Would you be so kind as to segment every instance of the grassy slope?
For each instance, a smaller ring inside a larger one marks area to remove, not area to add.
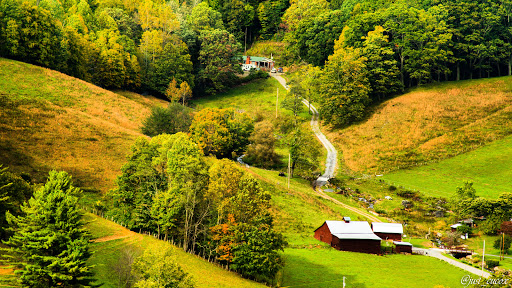
[[[148,115],[151,105],[165,105],[164,101],[128,92],[113,93],[90,84],[54,71],[15,61],[0,58],[0,163],[10,166],[11,170],[30,173],[35,180],[43,181],[49,169],[64,169],[71,173],[80,186],[91,189],[100,189],[104,191],[112,187],[116,176],[125,162],[127,153],[136,138],[142,135],[139,128],[143,119]],[[88,227],[94,238],[107,237],[108,241],[92,244],[95,252],[90,261],[95,267],[96,276],[104,287],[118,287],[112,268],[126,249],[137,251],[160,241],[153,238],[132,233],[116,224],[88,214]],[[193,276],[198,287],[265,287],[257,283],[243,279],[234,273],[228,272],[179,249],[175,249],[177,261]],[[2,266],[0,284],[11,278],[10,272]]]
[[[37,181],[43,181],[50,169],[67,170],[74,178],[75,183],[83,188],[105,191],[113,186],[114,180],[125,160],[126,155],[135,139],[141,135],[140,130],[141,121],[149,114],[150,107],[156,105],[165,105],[163,101],[150,97],[144,97],[134,93],[125,92],[122,96],[61,73],[20,62],[0,58],[0,123],[0,163],[10,167],[12,171],[29,173]]]
[[[93,255],[89,261],[89,265],[95,265],[94,271],[96,275],[103,283],[102,287],[117,287],[118,280],[116,275],[112,272],[121,257],[123,253],[130,251],[136,255],[148,247],[153,249],[161,247],[170,247],[175,254],[176,260],[184,271],[191,274],[196,287],[214,288],[215,287],[266,287],[263,285],[242,278],[235,273],[230,272],[207,262],[203,259],[185,252],[183,250],[163,241],[158,240],[150,236],[141,235],[130,231],[110,221],[103,219],[92,214],[87,214],[87,227],[92,235],[93,241],[101,241],[92,244]]]
[[[383,177],[387,182],[421,191],[434,196],[449,197],[453,195],[457,186],[462,186],[463,181],[472,181],[477,192],[477,195],[490,198],[497,198],[502,192],[512,192],[512,172],[510,169],[510,160],[512,157],[512,137],[507,137],[504,139],[498,140],[488,145],[466,154],[461,155],[436,163],[407,170],[402,170],[386,175]]]
[[[456,287],[465,272],[448,264],[430,257],[399,255],[380,256],[338,251],[331,248],[313,238],[313,231],[326,220],[340,220],[344,215],[356,220],[367,220],[356,214],[317,196],[309,186],[307,182],[301,179],[292,178],[289,191],[286,185],[286,179],[278,176],[276,172],[251,167],[250,171],[263,183],[265,190],[271,191],[276,228],[284,234],[290,245],[284,251],[285,266],[279,277],[281,285],[285,287],[341,287],[343,276],[347,277],[347,287],[396,287],[396,282],[405,287],[432,287],[436,285],[443,285],[447,287]]]
[[[387,101],[378,106],[370,117],[361,123],[329,134],[330,138],[342,149],[344,165],[352,171],[360,172],[385,173],[397,169],[447,158],[467,152],[504,137],[512,133],[512,77],[502,77],[498,78],[444,83],[417,88],[406,94]]]
[[[285,268],[279,276],[281,285],[285,287],[341,287],[343,276],[348,277],[348,287],[396,287],[396,282],[405,287],[432,287],[438,283],[447,287],[456,287],[465,273],[461,270],[433,258],[417,256],[394,255],[390,256],[379,256],[336,251],[313,238],[313,231],[326,220],[336,220],[348,215],[356,220],[366,220],[360,216],[316,195],[307,182],[293,177],[288,190],[285,177],[278,177],[278,172],[251,167],[247,170],[261,181],[265,189],[272,194],[272,212],[275,218],[276,229],[283,232],[290,246],[284,250]],[[219,96],[196,100],[196,105],[203,107],[221,107],[226,108],[231,106],[246,110],[250,113],[262,113],[264,117],[271,117],[275,112],[274,79],[269,79],[237,88]],[[307,114],[300,118],[307,119]]]

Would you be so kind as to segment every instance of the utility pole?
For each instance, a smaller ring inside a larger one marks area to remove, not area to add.
[[[290,164],[291,158],[291,154],[289,154],[288,169],[288,190],[290,187],[290,177],[291,171]]]
[[[504,258],[504,251],[505,253],[504,248],[504,234],[502,231],[502,244],[501,242],[502,246],[501,244],[502,248],[501,246],[500,260],[503,260]]]
[[[278,100],[279,88],[277,88],[276,103],[276,119],[278,116]]]
[[[245,27],[245,45],[243,46],[245,46],[244,50],[244,54],[246,54],[247,48],[246,50],[247,46],[247,27]]]
[[[482,278],[484,275],[484,266],[485,250],[485,240],[483,240],[483,248],[482,263]]]

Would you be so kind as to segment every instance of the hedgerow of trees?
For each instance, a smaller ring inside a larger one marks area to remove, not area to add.
[[[142,138],[137,140],[117,182],[117,188],[108,193],[113,205],[108,214],[132,230],[156,233],[158,237],[178,243],[185,250],[222,263],[246,277],[256,280],[270,282],[283,264],[278,252],[283,249],[285,242],[282,235],[273,230],[273,219],[269,213],[270,199],[269,193],[263,190],[255,179],[248,175],[232,161],[205,157],[203,150],[191,137],[183,133],[179,133],[172,135],[162,134],[149,140]]]

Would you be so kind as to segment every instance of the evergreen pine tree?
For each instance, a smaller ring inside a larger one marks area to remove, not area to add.
[[[5,244],[9,246],[10,255],[22,269],[16,271],[20,276],[20,281],[23,286],[34,287],[87,287],[91,281],[91,269],[85,262],[90,256],[88,249],[88,237],[83,227],[82,216],[77,205],[79,190],[72,185],[71,178],[66,172],[51,171],[45,186],[40,188],[28,202],[21,206],[22,215],[16,217],[8,212],[6,216],[13,234]]]

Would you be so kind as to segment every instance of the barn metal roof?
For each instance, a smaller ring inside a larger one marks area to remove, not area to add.
[[[381,238],[376,235],[372,233],[341,233],[337,234],[334,234],[332,235],[340,239],[349,239],[368,240],[381,240]]]
[[[412,244],[408,242],[394,241],[392,242],[396,245],[403,246],[413,246]]]
[[[368,222],[364,221],[353,221],[349,222],[341,221],[325,221],[332,235],[333,235],[340,239],[359,239],[378,240],[382,240],[378,236],[374,234]]]
[[[386,223],[372,222],[373,232],[380,233],[388,233],[399,234],[403,234],[403,228],[402,224],[398,223]]]
[[[352,221],[348,223],[347,223],[343,221],[325,221],[332,235],[333,234],[338,234],[342,233],[344,234],[348,233],[353,234],[360,234],[369,233],[373,234],[373,230],[372,232],[370,225],[365,221]]]

